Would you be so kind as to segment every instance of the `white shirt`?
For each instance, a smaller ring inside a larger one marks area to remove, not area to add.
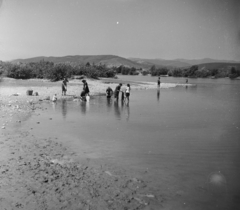
[[[57,97],[54,95],[52,99],[53,102],[57,101]]]
[[[126,87],[126,93],[130,93],[130,87]]]

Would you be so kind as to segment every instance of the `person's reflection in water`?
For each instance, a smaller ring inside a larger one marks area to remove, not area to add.
[[[112,104],[112,99],[111,98],[107,98],[107,111],[110,112]]]
[[[158,89],[157,92],[157,99],[159,102],[160,98],[160,89]]]
[[[126,120],[129,121],[130,115],[130,109],[129,102],[130,101],[126,102]]]
[[[62,108],[62,113],[64,120],[66,118],[67,112],[67,101],[63,99],[61,104]]]
[[[82,114],[86,114],[87,108],[87,103],[82,101],[80,102],[80,106]]]
[[[121,100],[121,110],[125,109],[124,108],[125,102],[125,100]]]
[[[52,102],[52,107],[55,112],[56,109],[56,105],[57,103],[56,102]]]
[[[90,105],[90,101],[88,99],[86,102],[86,111],[89,111]]]
[[[121,113],[119,107],[118,101],[114,101],[114,107],[116,118],[119,119],[121,118]]]

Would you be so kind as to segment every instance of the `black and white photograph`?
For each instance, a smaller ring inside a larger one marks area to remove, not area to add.
[[[0,210],[236,210],[240,209],[240,33],[240,0],[0,0]]]

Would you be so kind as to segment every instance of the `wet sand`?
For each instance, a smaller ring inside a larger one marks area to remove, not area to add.
[[[77,81],[70,81],[68,87],[67,96],[61,96],[61,82],[52,83],[47,81],[37,80],[33,80],[21,81],[19,86],[12,87],[11,83],[14,84],[15,80],[7,79],[9,83],[9,87],[5,86],[0,86],[0,117],[1,132],[0,141],[0,148],[1,152],[0,159],[0,209],[23,209],[27,210],[40,209],[138,209],[159,209],[164,202],[164,198],[160,196],[159,189],[154,189],[153,185],[149,184],[130,171],[101,161],[102,160],[79,159],[75,153],[52,137],[46,138],[32,135],[29,130],[22,130],[21,123],[27,123],[27,119],[35,112],[45,112],[42,104],[48,96],[51,98],[53,94],[57,93],[59,100],[66,97],[73,101],[73,96],[78,96],[82,88],[81,82]],[[107,85],[113,87],[117,86],[111,82],[99,80],[88,80],[90,90],[92,95],[104,94]],[[156,88],[155,84],[146,84],[136,83],[132,85],[132,89],[151,88]],[[38,96],[27,96],[26,92],[29,88],[38,93]]]

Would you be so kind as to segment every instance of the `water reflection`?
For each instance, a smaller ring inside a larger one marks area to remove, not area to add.
[[[157,92],[157,101],[161,100],[160,99],[160,89],[158,89]]]
[[[119,106],[117,99],[115,102],[114,100],[114,112],[117,119],[121,119],[121,114]]]
[[[125,101],[123,100],[121,100],[121,106],[122,110],[123,110],[125,103]]]
[[[102,98],[97,98],[95,102],[93,101],[92,106],[93,104],[93,110],[97,107],[96,104],[101,104],[106,106],[106,110],[108,113],[112,113],[114,114],[116,119],[120,120],[125,118],[128,121],[130,117],[130,106],[128,101],[117,101],[112,99],[100,97]],[[72,111],[70,107],[68,107],[68,101],[66,100],[62,100],[51,104],[54,110],[58,110],[58,112],[60,111],[63,117],[63,119],[67,119],[66,118],[69,110],[71,113],[74,109]],[[90,102],[80,101],[77,102],[79,103],[73,103],[80,107],[80,111],[84,116],[89,111],[90,107]],[[105,100],[105,104],[104,102]]]
[[[52,102],[52,107],[55,112],[56,109],[56,105],[57,103],[56,102]]]
[[[112,103],[112,99],[111,98],[107,98],[107,111],[110,112],[111,110]]]
[[[129,101],[121,101],[121,108],[118,101],[114,101],[114,112],[117,119],[120,120],[122,116],[126,115],[125,116],[127,121],[129,120],[130,116],[130,110]],[[109,103],[108,101],[107,103]]]
[[[81,101],[80,104],[80,106],[82,114],[84,114],[85,115],[89,109],[90,103],[89,105],[89,101],[84,102],[86,101]]]
[[[61,102],[62,114],[63,118],[66,119],[67,111],[67,102],[64,98]]]
[[[129,102],[130,101],[126,102],[126,120],[129,121],[130,115],[130,109]]]

